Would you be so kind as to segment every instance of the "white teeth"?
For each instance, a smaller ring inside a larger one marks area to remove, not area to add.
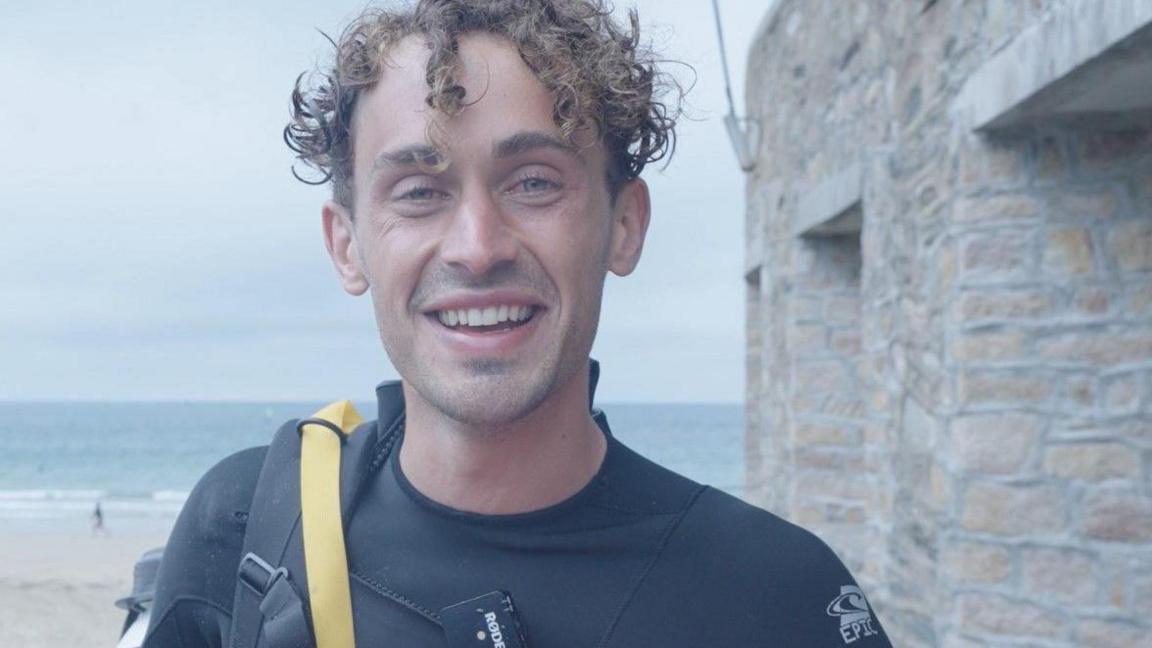
[[[439,321],[446,326],[454,327],[458,325],[463,326],[491,326],[505,321],[520,322],[529,318],[533,311],[532,306],[499,305],[482,308],[439,310],[437,314]]]

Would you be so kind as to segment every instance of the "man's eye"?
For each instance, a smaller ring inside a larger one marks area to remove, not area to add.
[[[429,201],[440,197],[442,192],[436,190],[428,187],[419,187],[403,192],[398,199],[413,201]]]
[[[532,175],[517,180],[510,193],[535,194],[540,194],[556,190],[560,185],[558,183],[546,178]]]

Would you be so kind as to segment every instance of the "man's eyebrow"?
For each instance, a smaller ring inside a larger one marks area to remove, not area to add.
[[[373,162],[373,169],[377,170],[386,166],[415,166],[420,165],[435,166],[441,161],[441,155],[436,149],[427,144],[414,144],[408,146],[380,153]]]
[[[559,150],[567,154],[578,157],[578,150],[573,144],[548,133],[537,131],[522,131],[496,143],[493,148],[493,157],[497,159],[509,158],[535,149],[546,148]]]

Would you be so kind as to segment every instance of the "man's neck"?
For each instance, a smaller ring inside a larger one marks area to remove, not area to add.
[[[420,493],[437,502],[458,510],[491,515],[523,513],[541,509],[560,502],[575,494],[589,482],[599,469],[606,451],[606,437],[589,414],[586,372],[579,373],[529,415],[509,424],[481,430],[445,418],[405,386],[407,405],[405,434],[399,457],[405,476]]]

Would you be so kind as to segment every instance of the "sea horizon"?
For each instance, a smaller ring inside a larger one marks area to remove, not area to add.
[[[217,461],[243,448],[267,444],[284,420],[306,416],[325,404],[321,401],[172,401],[0,400],[0,519],[87,519],[98,501],[108,518],[143,517],[175,518],[198,478]],[[634,450],[681,474],[739,496],[743,494],[743,406],[737,403],[631,403],[597,403],[607,415],[615,436]],[[372,418],[373,402],[353,401],[366,418]]]

